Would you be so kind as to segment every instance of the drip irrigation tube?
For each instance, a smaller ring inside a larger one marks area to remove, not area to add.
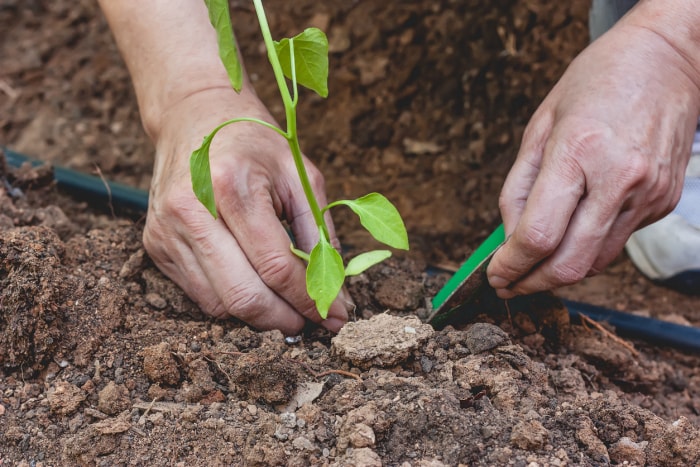
[[[148,205],[148,193],[144,190],[137,189],[117,182],[106,181],[99,177],[86,174],[64,167],[54,166],[54,177],[58,185],[64,189],[79,196],[83,199],[92,202],[98,201],[106,204],[110,203],[116,208],[124,208],[141,212],[146,212]],[[27,161],[33,166],[40,166],[42,162],[0,146],[9,165],[17,168]]]
[[[680,325],[655,319],[617,311],[602,307],[570,300],[562,300],[573,320],[579,320],[579,314],[583,314],[598,322],[606,322],[613,326],[619,334],[650,342],[662,346],[668,346],[694,352],[700,352],[700,328]],[[145,212],[148,206],[148,192],[119,183],[106,182],[99,177],[84,174],[71,169],[55,166],[54,171],[56,181],[59,186],[87,200],[99,199],[111,203],[115,207]],[[26,162],[36,166],[43,163],[3,147],[2,148],[9,165],[17,167]]]

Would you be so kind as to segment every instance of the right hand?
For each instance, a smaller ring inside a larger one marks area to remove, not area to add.
[[[219,318],[233,316],[259,329],[278,329],[287,335],[299,333],[307,318],[336,333],[348,319],[348,312],[353,306],[344,289],[330,308],[327,320],[322,320],[306,291],[304,263],[290,251],[290,239],[279,219],[285,219],[291,226],[298,248],[308,252],[318,239],[318,231],[308,206],[286,141],[273,131],[255,123],[234,123],[221,130],[213,140],[210,153],[212,177],[219,218],[215,220],[193,193],[189,168],[189,156],[220,122],[237,117],[256,117],[273,123],[272,117],[252,92],[236,95],[229,89],[213,88],[190,95],[173,106],[162,117],[160,131],[155,136],[156,154],[148,214],[144,234],[145,248],[160,270],[175,282],[209,315]],[[326,205],[323,175],[306,159],[306,167],[320,205]],[[338,246],[331,220],[327,217],[332,242]]]

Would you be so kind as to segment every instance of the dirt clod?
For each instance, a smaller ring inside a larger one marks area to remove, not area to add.
[[[419,349],[434,332],[432,327],[423,323],[416,317],[398,317],[386,313],[377,315],[368,320],[359,321],[346,324],[332,341],[333,352],[341,358],[351,362],[358,367],[365,368],[373,365],[383,367],[393,366],[407,359],[413,351]]]
[[[514,425],[511,435],[511,442],[515,446],[521,449],[536,451],[543,448],[548,443],[550,435],[547,429],[538,420],[524,420]]]
[[[466,336],[466,344],[472,354],[476,354],[487,351],[502,345],[510,343],[509,336],[500,327],[486,323],[476,323],[468,329]]]
[[[180,380],[180,372],[177,363],[167,342],[162,342],[156,345],[144,348],[142,352],[143,358],[143,368],[146,375],[152,382],[170,385],[176,385]]]
[[[58,381],[49,391],[47,395],[48,404],[52,412],[65,416],[74,413],[86,398],[86,393],[76,386],[65,381]]]
[[[118,385],[111,381],[98,393],[98,404],[97,408],[102,412],[109,415],[115,415],[129,408],[131,404],[130,402],[128,389],[123,385]]]

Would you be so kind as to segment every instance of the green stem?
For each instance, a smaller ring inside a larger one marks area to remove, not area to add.
[[[287,131],[285,135],[294,159],[295,166],[297,170],[303,190],[316,224],[328,240],[331,239],[320,208],[314,193],[304,164],[301,150],[298,139],[296,120],[296,88],[294,99],[290,94],[281,65],[279,61],[261,0],[253,0],[253,1],[268,55],[285,108]]]
[[[249,117],[241,117],[239,118],[235,118],[224,122],[220,124],[210,133],[209,138],[211,139],[224,127],[230,124],[241,122],[252,122],[256,123],[273,130],[282,136],[286,138],[288,135],[281,129],[276,126],[265,121],[260,119]]]

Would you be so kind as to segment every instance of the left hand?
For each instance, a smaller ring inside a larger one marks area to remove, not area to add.
[[[589,275],[597,274],[617,256],[633,231],[660,218],[672,210],[679,198],[700,107],[700,73],[661,35],[647,28],[623,21],[591,45],[576,58],[533,116],[526,129],[518,156],[505,182],[499,202],[508,240],[494,256],[487,270],[490,283],[504,299],[575,283]]]

